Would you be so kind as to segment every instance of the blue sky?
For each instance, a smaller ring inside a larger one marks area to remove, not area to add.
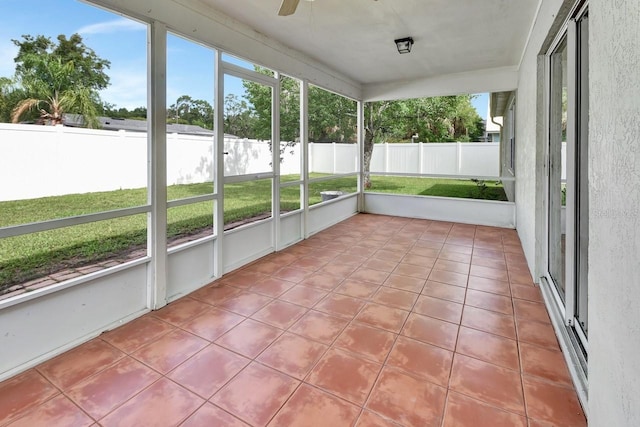
[[[57,35],[79,33],[87,46],[91,48],[101,57],[112,62],[108,73],[111,78],[111,84],[101,95],[103,100],[119,107],[133,108],[146,105],[146,25],[130,19],[75,0],[55,0],[47,3],[42,0],[0,0],[0,76],[11,77],[14,71],[14,58],[18,50],[10,39],[20,39],[23,34],[44,35],[55,40]],[[180,95],[188,95],[195,99],[203,99],[213,104],[213,50],[172,35],[168,38],[167,94],[168,104],[172,104]],[[481,117],[486,118],[487,94],[477,97],[473,102]],[[242,88],[239,84],[226,85],[226,93],[242,94]]]
[[[0,18],[0,76],[12,76],[14,68],[13,58],[18,51],[10,39],[20,39],[23,34],[44,35],[53,39],[59,34],[70,35],[77,32],[83,36],[85,44],[94,49],[99,56],[113,62],[109,73],[112,85],[102,94],[104,100],[124,107],[134,107],[146,104],[146,35],[145,26],[134,21],[124,19],[118,16],[76,1],[66,0],[56,0],[55,5],[46,3],[40,0],[0,0],[1,9]],[[125,36],[128,41],[124,42]]]
[[[10,40],[21,39],[22,34],[44,35],[54,40],[60,33],[68,36],[78,32],[83,38],[84,43],[95,51],[100,57],[111,61],[111,68],[107,72],[111,79],[111,84],[101,95],[102,99],[119,107],[133,108],[146,105],[146,25],[141,23],[74,0],[55,0],[55,6],[47,5],[41,0],[0,0],[0,76],[12,76],[15,68],[13,60],[18,49]],[[212,50],[170,34],[167,41],[168,45],[167,88],[168,103],[172,104],[180,96],[185,94],[197,99],[204,99],[213,104],[214,54]],[[228,92],[238,93],[242,88],[236,87],[228,88]],[[46,8],[46,13],[33,13]]]

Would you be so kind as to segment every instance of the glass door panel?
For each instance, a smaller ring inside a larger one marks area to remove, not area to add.
[[[561,315],[566,329],[557,335],[571,349],[568,353],[574,365],[580,368],[576,378],[586,387],[588,355],[587,321],[588,299],[588,242],[589,238],[588,125],[589,108],[588,53],[588,8],[583,4],[568,20],[559,37],[548,54],[548,147],[546,163],[547,186],[546,197],[547,269],[545,277],[558,309],[549,311],[555,316]]]
[[[589,85],[588,74],[589,68],[588,45],[588,35],[589,25],[588,16],[586,12],[577,22],[577,37],[578,49],[577,72],[578,76],[577,85],[577,109],[576,168],[576,202],[577,206],[576,221],[576,304],[575,316],[577,321],[577,326],[581,327],[583,334],[587,337],[588,323],[587,319],[588,309],[588,296],[587,292],[588,280],[588,212],[589,196],[588,169],[588,117]]]
[[[549,273],[561,299],[565,301],[566,277],[565,261],[566,257],[566,193],[567,189],[566,174],[566,146],[567,124],[567,42],[566,37],[551,54],[550,126],[548,199],[549,203],[548,222],[548,257]]]

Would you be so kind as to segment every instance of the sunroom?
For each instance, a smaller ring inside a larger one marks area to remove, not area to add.
[[[638,73],[640,5],[631,0],[557,0],[432,2],[376,0],[265,1],[179,0],[150,1],[91,0],[79,6],[125,32],[136,61],[121,90],[145,92],[147,132],[118,131],[106,136],[93,129],[0,124],[1,201],[141,187],[136,196],[108,209],[97,196],[81,213],[51,215],[43,208],[38,221],[1,224],[0,251],[9,252],[25,239],[42,248],[56,232],[71,239],[100,224],[104,230],[141,226],[141,240],[118,259],[52,271],[8,289],[0,301],[0,425],[392,425],[595,425],[640,425],[640,369],[634,359],[640,347],[637,279],[640,272],[638,125],[640,78]],[[374,102],[486,93],[491,121],[500,125],[500,144],[457,144],[451,157],[417,141],[393,161],[391,144],[367,151],[367,105]],[[390,178],[499,181],[506,201],[481,200],[377,191],[366,182]],[[166,126],[194,107],[171,88],[191,67],[205,76],[199,84],[211,92],[211,134],[203,136],[177,134]],[[263,113],[258,142],[225,134],[240,88],[261,95]],[[317,103],[334,105],[327,134],[348,143],[320,143],[309,129]],[[185,214],[196,211],[210,214],[197,233],[175,239]],[[233,214],[247,208],[244,196],[259,186],[260,215],[239,222]],[[492,170],[474,167],[494,148]],[[96,34],[98,21],[86,18],[84,34]],[[204,183],[187,191],[176,190],[183,184]],[[10,180],[29,172],[20,185]]]

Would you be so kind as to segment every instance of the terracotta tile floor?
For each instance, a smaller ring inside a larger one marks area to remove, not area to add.
[[[23,426],[267,426],[582,426],[586,424],[539,291],[530,278],[515,230],[370,215],[358,215],[284,251],[266,257],[159,310],[103,335],[0,385],[0,425]]]

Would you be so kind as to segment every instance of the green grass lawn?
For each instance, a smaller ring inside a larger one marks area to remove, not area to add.
[[[131,216],[9,238],[0,239],[0,293],[11,286],[72,266],[76,267],[115,257],[146,246],[146,214]],[[23,224],[142,205],[146,203],[146,188],[94,193],[69,195],[8,202],[0,202],[0,227]],[[501,185],[490,183],[484,191],[471,181],[439,180],[420,178],[374,177],[371,191],[403,194],[477,198],[505,200]],[[261,180],[225,185],[225,224],[230,224],[264,214],[271,214],[271,179]],[[195,234],[213,227],[213,201],[208,201],[168,209],[168,239]],[[309,205],[321,202],[321,191],[336,190],[351,193],[356,191],[356,177],[346,177],[310,184]],[[168,199],[172,200],[212,193],[212,183],[171,186],[167,188]],[[281,211],[292,211],[300,208],[300,191],[298,186],[282,188],[280,205]],[[293,181],[297,177],[283,177],[283,181]]]
[[[372,176],[372,187],[367,191],[376,192],[415,195],[479,199],[505,201],[507,200],[502,184],[494,181],[488,181],[477,183],[470,180],[439,179],[431,178],[397,177],[389,176]]]

